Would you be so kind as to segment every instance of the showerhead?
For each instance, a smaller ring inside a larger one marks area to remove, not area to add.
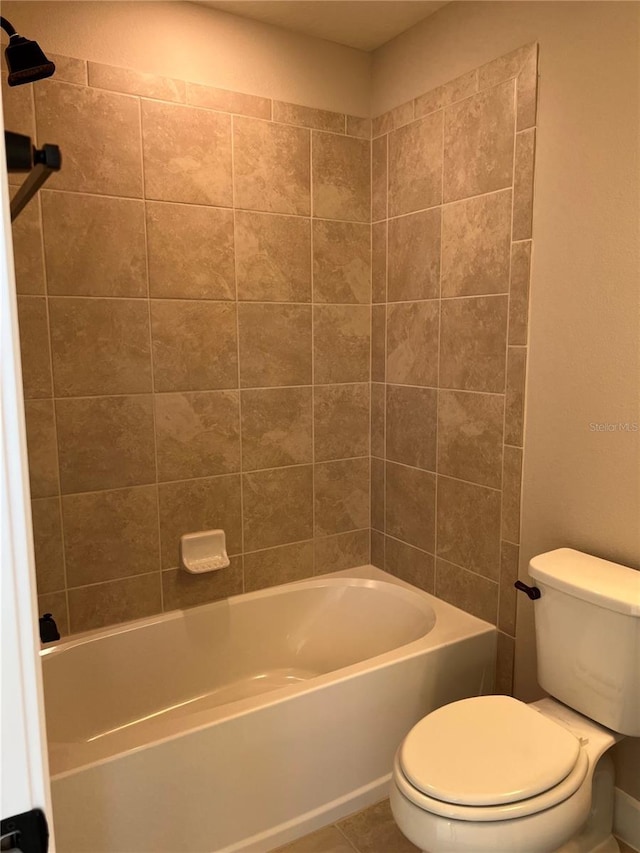
[[[19,35],[7,19],[0,17],[0,26],[10,35],[10,42],[5,51],[5,55],[8,71],[8,86],[14,86],[29,83],[52,76],[55,71],[55,64],[48,59],[37,42],[25,38]]]

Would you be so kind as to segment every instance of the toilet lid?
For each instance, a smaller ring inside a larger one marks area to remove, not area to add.
[[[449,803],[484,806],[514,803],[537,795],[559,784],[575,767],[580,750],[580,742],[572,733],[525,704],[508,696],[483,696],[452,703],[432,712],[411,730],[401,747],[399,755],[400,766],[408,781],[416,788],[434,799]]]

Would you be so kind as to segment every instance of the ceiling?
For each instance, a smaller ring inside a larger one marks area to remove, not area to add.
[[[374,50],[446,4],[445,0],[365,0],[195,0],[201,4],[243,17],[257,20],[366,51]]]

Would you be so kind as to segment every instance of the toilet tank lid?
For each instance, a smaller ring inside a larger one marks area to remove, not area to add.
[[[610,610],[636,617],[640,616],[640,571],[568,548],[560,548],[534,557],[529,563],[529,573],[531,577],[555,589]]]

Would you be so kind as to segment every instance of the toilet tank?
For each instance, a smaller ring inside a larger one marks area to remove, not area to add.
[[[591,719],[621,734],[640,737],[640,572],[566,547],[540,555],[531,560],[528,571],[542,593],[534,605],[539,684],[552,696]]]

